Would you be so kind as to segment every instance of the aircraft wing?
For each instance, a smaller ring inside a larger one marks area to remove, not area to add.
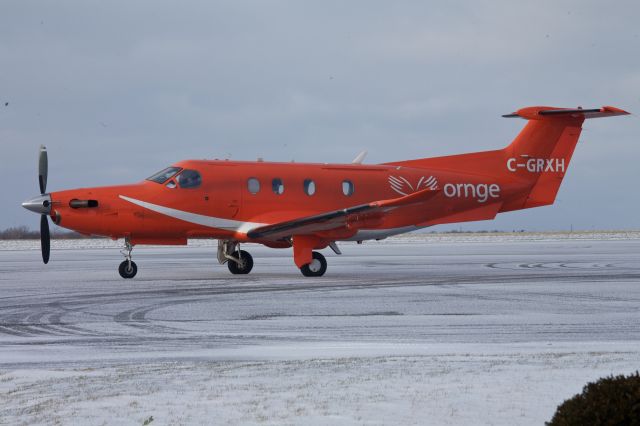
[[[440,191],[427,188],[423,190],[404,196],[397,198],[376,201],[369,203],[309,216],[303,217],[259,227],[251,230],[247,234],[248,237],[254,239],[279,239],[289,237],[295,235],[304,235],[339,228],[346,225],[347,221],[357,220],[358,215],[364,214],[381,213],[385,213],[396,208],[421,203],[430,199]]]

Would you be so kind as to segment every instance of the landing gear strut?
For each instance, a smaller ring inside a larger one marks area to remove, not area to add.
[[[253,258],[248,252],[240,249],[240,243],[233,241],[219,241],[218,246],[218,260],[221,264],[226,263],[230,272],[233,274],[247,274],[253,269]]]
[[[327,269],[327,263],[325,257],[321,253],[314,251],[312,254],[312,260],[310,263],[303,265],[300,269],[303,275],[307,277],[318,277],[324,275]]]
[[[125,257],[126,260],[122,262],[119,266],[119,273],[122,278],[129,279],[134,277],[137,273],[137,267],[136,263],[132,261],[131,252],[132,254],[133,247],[128,238],[125,238],[125,248],[121,252]]]

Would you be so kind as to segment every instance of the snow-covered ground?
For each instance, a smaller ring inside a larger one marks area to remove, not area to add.
[[[541,241],[580,240],[584,241],[591,240],[640,240],[640,231],[630,230],[560,232],[556,231],[542,232],[515,232],[441,233],[424,231],[398,235],[384,240],[388,244],[398,243],[403,244],[411,242],[432,243],[479,243]],[[123,242],[100,238],[91,239],[70,239],[52,240],[53,249],[58,250],[88,248],[86,249],[107,248],[119,248],[123,246]],[[40,250],[40,240],[0,240],[0,251],[13,250]],[[193,239],[188,241],[190,247],[217,247],[217,240],[205,240]],[[342,243],[347,245],[352,243]]]
[[[289,251],[245,245],[254,254],[255,268],[250,276],[231,276],[224,266],[216,265],[213,242],[197,241],[189,247],[139,247],[133,252],[140,271],[134,280],[120,280],[116,268],[121,259],[116,243],[102,240],[54,241],[50,265],[42,265],[33,242],[0,242],[0,424],[68,423],[81,424],[141,424],[153,415],[153,424],[540,424],[550,419],[558,404],[579,391],[585,383],[608,374],[626,374],[640,368],[640,233],[611,233],[463,235],[422,234],[357,245],[343,244],[343,257],[325,251],[330,265],[326,277],[306,279],[294,268]]]

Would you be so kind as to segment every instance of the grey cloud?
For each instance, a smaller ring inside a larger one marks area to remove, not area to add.
[[[638,2],[546,1],[532,3],[507,1],[475,2],[303,2],[285,1],[263,2],[5,2],[0,20],[0,100],[11,104],[0,109],[0,163],[12,182],[2,188],[0,227],[36,222],[18,204],[36,191],[35,156],[40,142],[50,147],[50,189],[137,181],[166,165],[183,158],[226,157],[241,159],[348,161],[362,149],[368,149],[370,163],[498,148],[508,144],[524,123],[519,120],[503,120],[499,115],[527,105],[590,106],[609,104],[640,112],[640,41],[635,20],[640,11]],[[638,198],[635,194],[638,120],[634,117],[589,121],[555,207],[503,215],[497,222],[472,225],[481,228],[591,228],[637,228]]]

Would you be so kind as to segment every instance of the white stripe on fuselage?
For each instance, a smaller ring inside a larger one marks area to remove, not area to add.
[[[246,222],[203,215],[167,207],[139,200],[125,196],[119,195],[120,198],[131,203],[163,215],[187,222],[212,228],[238,232],[246,234],[252,229],[267,225],[263,223]],[[344,240],[346,241],[354,241],[361,240],[380,239],[395,235],[414,231],[421,228],[417,226],[408,226],[404,227],[385,229],[362,229],[357,232],[355,236]]]
[[[120,198],[131,203],[161,214],[190,223],[213,228],[244,233],[246,234],[249,230],[266,225],[267,224],[261,223],[247,222],[221,218],[193,213],[151,203],[120,195]]]

